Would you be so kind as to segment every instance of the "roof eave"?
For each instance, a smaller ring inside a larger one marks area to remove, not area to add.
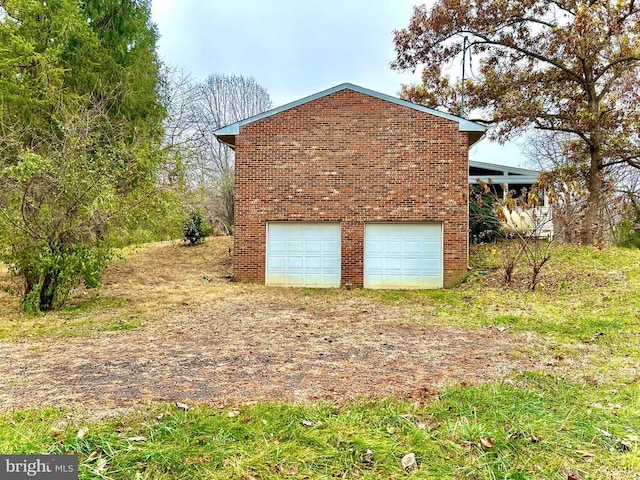
[[[493,170],[503,171],[507,171],[511,174],[522,175],[539,175],[540,171],[532,169],[528,169],[506,165],[487,162],[472,160],[470,160],[470,165],[475,167]]]
[[[403,106],[426,113],[457,122],[459,126],[459,131],[468,132],[478,132],[483,134],[488,130],[486,126],[470,121],[460,117],[433,109],[391,96],[348,83],[344,83],[328,89],[256,115],[216,130],[213,134],[218,138],[238,135],[241,127],[245,125],[282,112],[342,90],[349,89],[356,92]],[[477,142],[483,135],[478,136],[474,135],[474,140],[469,144],[471,145]],[[230,144],[227,140],[222,143]]]
[[[469,148],[477,143],[484,138],[486,131],[486,130],[482,131],[469,131],[468,134],[468,146]]]
[[[236,135],[215,134],[216,138],[222,143],[232,148],[233,149],[235,149],[235,145]]]

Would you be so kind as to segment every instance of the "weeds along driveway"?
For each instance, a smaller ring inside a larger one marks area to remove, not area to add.
[[[0,404],[9,408],[33,405],[61,405],[78,403],[90,408],[125,407],[146,400],[196,401],[209,403],[278,400],[344,399],[361,395],[427,396],[447,385],[458,383],[474,383],[500,379],[514,371],[534,366],[527,361],[516,361],[510,353],[527,340],[493,329],[469,330],[456,328],[411,326],[410,313],[394,306],[381,306],[363,298],[343,299],[321,298],[263,289],[262,293],[242,294],[173,314],[135,330],[102,333],[88,338],[49,339],[23,343],[0,343]]]

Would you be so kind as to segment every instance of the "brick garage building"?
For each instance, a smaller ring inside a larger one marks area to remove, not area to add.
[[[223,128],[216,132],[217,139],[235,148],[235,215],[234,276],[241,281],[256,281],[278,286],[397,288],[435,288],[452,285],[466,274],[468,261],[468,148],[483,136],[485,127],[460,118],[349,84],[343,84]]]

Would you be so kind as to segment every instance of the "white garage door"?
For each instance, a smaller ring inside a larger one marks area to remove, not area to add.
[[[365,275],[364,284],[365,288],[380,289],[402,289],[441,288],[443,284],[442,259],[442,225],[438,223],[385,223],[375,224],[366,224],[365,231]]]
[[[341,276],[341,245],[340,241],[341,231],[339,223],[274,222],[269,222],[267,226],[267,251],[266,284],[272,286],[305,287],[339,287]]]

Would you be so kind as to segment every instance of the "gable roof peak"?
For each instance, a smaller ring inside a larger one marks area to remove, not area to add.
[[[396,104],[405,107],[457,122],[459,126],[459,131],[468,132],[474,132],[476,139],[473,143],[479,140],[487,129],[485,126],[454,115],[430,108],[389,95],[378,92],[350,83],[343,83],[338,85],[264,112],[242,120],[216,130],[214,134],[220,141],[231,146],[235,145],[235,136],[239,134],[240,128],[244,125],[252,123],[329,95],[346,89]]]

